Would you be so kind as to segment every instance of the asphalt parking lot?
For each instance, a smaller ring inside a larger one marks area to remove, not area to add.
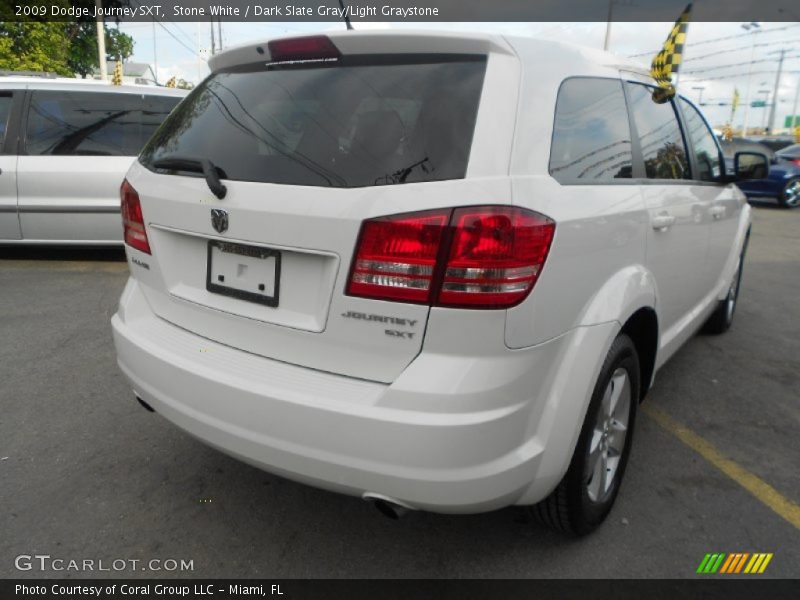
[[[732,329],[722,337],[696,336],[661,371],[639,417],[633,452],[620,497],[607,523],[592,537],[572,540],[530,522],[524,510],[512,508],[473,517],[412,514],[400,521],[390,521],[361,500],[320,491],[271,476],[210,449],[137,404],[116,365],[109,323],[128,273],[122,251],[0,250],[0,577],[103,576],[292,577],[690,577],[707,552],[767,552],[775,554],[763,577],[799,577],[800,567],[800,315],[800,209],[787,211],[764,203],[754,207],[754,224],[737,315]],[[44,554],[66,559],[192,559],[195,571],[91,573],[16,571],[13,558],[22,554]],[[707,458],[709,447],[738,470],[738,479]]]

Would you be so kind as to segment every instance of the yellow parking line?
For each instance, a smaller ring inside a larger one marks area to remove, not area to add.
[[[796,528],[800,530],[800,506],[783,495],[770,485],[735,462],[721,454],[714,446],[703,438],[675,420],[664,412],[650,404],[646,403],[642,405],[642,410],[668,431],[722,472],[748,491],[757,499]]]

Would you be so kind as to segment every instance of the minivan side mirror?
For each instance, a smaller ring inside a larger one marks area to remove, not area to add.
[[[734,177],[736,181],[758,180],[767,178],[770,170],[768,157],[762,153],[752,152],[737,152],[734,157]]]

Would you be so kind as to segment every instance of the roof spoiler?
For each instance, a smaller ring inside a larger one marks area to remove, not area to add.
[[[329,32],[324,35],[282,38],[234,47],[211,57],[208,64],[212,72],[240,65],[264,62],[280,62],[337,60],[340,56],[364,54],[402,54],[406,53],[443,54],[484,54],[497,53],[515,56],[514,50],[502,36],[482,34],[420,31],[364,31]]]

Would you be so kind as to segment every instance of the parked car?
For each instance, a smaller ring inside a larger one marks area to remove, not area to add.
[[[794,144],[795,140],[794,136],[783,135],[785,136],[776,136],[757,138],[752,140],[770,148],[773,152],[777,152],[785,148]]]
[[[769,172],[765,178],[739,182],[740,189],[750,198],[776,198],[781,206],[788,208],[796,206],[800,203],[800,161],[796,163],[789,159],[785,151],[775,153],[768,147],[760,143],[740,138],[735,138],[730,141],[723,141],[721,145],[729,169],[733,169],[733,157],[738,152],[754,152],[766,155],[770,162]]]
[[[719,334],[732,323],[750,224],[750,207],[725,170],[720,148],[701,112],[686,98],[657,102],[649,73],[631,65],[620,77],[620,58],[548,41],[488,35],[364,31],[254,43],[213,56],[210,75],[168,118],[130,169],[121,193],[131,276],[112,322],[118,362],[140,402],[205,442],[258,467],[298,481],[370,500],[391,516],[411,508],[457,514],[486,511],[513,504],[530,506],[539,519],[563,530],[586,534],[605,519],[620,488],[639,404],[658,370],[700,326]],[[765,156],[743,153],[735,158],[741,173],[767,170]]]
[[[122,243],[122,231],[119,224],[119,188],[126,172],[145,142],[179,101],[186,95],[186,91],[152,86],[112,86],[106,83],[71,79],[0,76],[0,244],[47,244],[116,245]]]
[[[800,144],[794,144],[777,151],[775,155],[778,159],[791,162],[797,166],[800,166]]]

